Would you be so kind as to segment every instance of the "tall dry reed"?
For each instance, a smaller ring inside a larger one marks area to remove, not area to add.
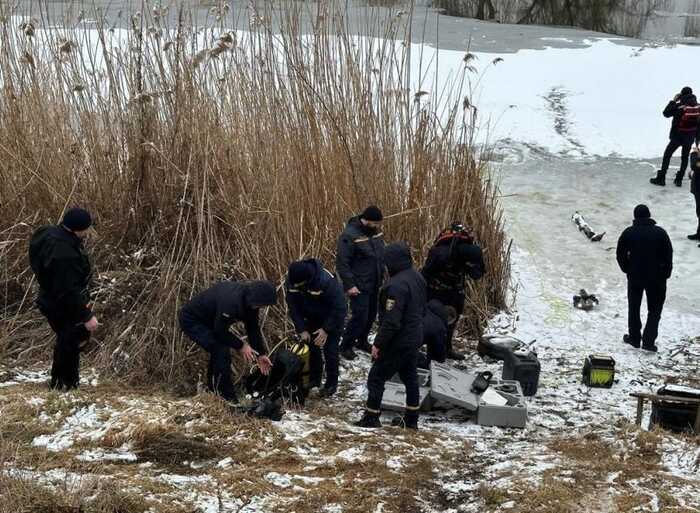
[[[207,28],[191,28],[183,11],[173,27],[154,11],[132,16],[129,30],[112,29],[99,16],[97,30],[50,29],[50,19],[20,21],[5,16],[0,27],[0,257],[3,263],[0,279],[0,351],[4,359],[47,357],[50,334],[31,304],[34,294],[26,257],[28,237],[38,225],[56,221],[66,206],[83,205],[97,218],[96,233],[88,245],[94,261],[96,312],[103,324],[96,338],[95,363],[105,370],[115,368],[136,382],[193,382],[200,359],[177,329],[176,310],[194,293],[221,278],[267,278],[280,285],[288,262],[304,256],[316,256],[333,269],[336,238],[348,217],[368,204],[379,204],[387,215],[386,238],[409,240],[420,263],[438,230],[458,218],[473,227],[486,252],[488,275],[470,290],[465,329],[474,335],[492,311],[504,307],[509,278],[508,249],[495,191],[480,149],[472,142],[475,111],[465,97],[469,69],[466,62],[449,91],[441,91],[441,112],[411,85],[409,25],[402,15],[374,22],[366,30],[379,39],[357,39],[346,32],[343,15],[326,4],[310,15],[312,30],[303,37],[299,3],[273,12],[269,4],[248,13],[249,32],[225,31],[226,18]],[[289,330],[283,301],[266,316],[265,332],[270,344],[285,337]]]

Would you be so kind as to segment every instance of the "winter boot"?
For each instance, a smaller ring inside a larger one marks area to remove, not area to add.
[[[626,333],[623,337],[623,342],[635,348],[639,348],[640,346],[640,342],[634,340],[627,334]]]
[[[658,352],[658,347],[654,344],[643,344],[641,348],[646,351],[652,352],[654,353]]]
[[[465,360],[465,356],[461,354],[456,352],[453,348],[452,342],[450,339],[447,343],[446,359],[450,359],[458,361],[462,361]]]
[[[361,341],[363,342],[358,342],[356,345],[356,349],[371,354],[372,350],[372,345],[370,344],[366,341]]]
[[[665,186],[665,173],[663,173],[659,170],[656,177],[650,179],[650,183],[659,186]]]
[[[409,429],[418,430],[418,411],[406,411],[403,416],[397,416],[392,419],[392,426],[397,427],[404,429]]]
[[[683,173],[679,172],[675,175],[674,181],[674,185],[678,187],[682,187],[682,183],[684,175]]]
[[[693,241],[697,241],[700,240],[700,226],[699,224],[698,228],[694,234],[691,234],[687,236],[688,239]]]
[[[358,355],[354,352],[352,348],[348,348],[348,349],[341,350],[340,355],[345,359],[351,361],[356,359]]]
[[[365,409],[363,416],[360,420],[355,422],[354,425],[359,427],[366,428],[378,428],[382,427],[379,418],[379,412],[371,412]]]
[[[319,390],[319,397],[326,398],[333,396],[336,393],[337,389],[336,387],[329,387],[325,386]]]

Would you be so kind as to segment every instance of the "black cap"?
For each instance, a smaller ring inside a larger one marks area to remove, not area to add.
[[[651,214],[649,209],[646,205],[642,204],[640,204],[635,207],[634,212],[634,219],[643,219],[650,218]]]
[[[289,265],[288,274],[289,281],[292,285],[296,285],[310,281],[314,276],[315,266],[310,260],[302,260],[293,262]]]
[[[74,232],[86,230],[92,225],[92,221],[90,213],[88,211],[81,208],[72,208],[65,213],[61,224],[66,228]]]
[[[372,205],[367,207],[361,214],[360,217],[365,220],[375,222],[379,222],[383,221],[383,215],[380,209],[376,206]]]
[[[692,94],[693,92],[692,88],[687,86],[685,87],[683,87],[681,91],[681,95],[685,95]]]

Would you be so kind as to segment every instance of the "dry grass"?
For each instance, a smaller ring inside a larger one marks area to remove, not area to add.
[[[140,460],[153,462],[165,466],[181,466],[186,463],[195,463],[214,459],[221,454],[220,448],[216,447],[213,443],[197,437],[192,437],[176,431],[172,431],[164,427],[156,427],[137,434],[133,440],[134,451]]]
[[[509,256],[495,189],[472,135],[476,116],[462,89],[470,72],[466,66],[456,74],[453,88],[419,97],[404,89],[410,73],[411,48],[393,43],[408,37],[406,19],[389,18],[368,28],[368,32],[387,39],[355,41],[346,33],[342,12],[324,4],[312,35],[302,40],[299,25],[301,3],[283,9],[273,33],[268,3],[252,7],[250,33],[231,35],[215,27],[202,27],[197,36],[184,24],[171,28],[147,11],[129,32],[111,34],[97,12],[97,41],[80,51],[87,33],[74,30],[46,30],[52,20],[38,19],[32,37],[4,17],[0,23],[2,88],[0,98],[0,255],[4,264],[0,277],[0,357],[22,361],[46,356],[51,337],[46,324],[30,306],[34,293],[26,259],[26,242],[35,227],[57,220],[65,206],[79,204],[91,209],[97,221],[96,235],[88,244],[96,269],[96,312],[102,323],[91,357],[103,373],[113,371],[136,384],[189,384],[180,391],[189,395],[203,370],[201,354],[179,332],[175,316],[180,306],[194,293],[221,278],[265,278],[279,284],[290,260],[313,254],[333,268],[336,238],[348,217],[370,203],[380,204],[387,216],[387,240],[409,240],[420,262],[439,229],[457,218],[472,226],[485,251],[489,274],[470,291],[464,328],[476,334],[492,311],[504,307],[509,278]],[[283,339],[289,330],[283,303],[266,314],[265,331],[270,344]],[[115,349],[128,353],[128,361],[115,358]]]

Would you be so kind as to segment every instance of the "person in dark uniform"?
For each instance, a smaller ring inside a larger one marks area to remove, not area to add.
[[[666,283],[672,272],[673,251],[671,242],[665,230],[655,224],[647,205],[638,205],[634,210],[634,221],[632,226],[625,229],[618,240],[617,249],[617,261],[621,270],[627,275],[628,291],[628,318],[629,332],[623,338],[624,342],[636,348],[642,343],[642,349],[654,352],[658,350],[655,342],[658,335],[658,327],[666,295]],[[642,297],[646,292],[648,311],[647,321],[643,334],[640,313]]]
[[[689,240],[697,241],[700,240],[700,151],[697,147],[691,152],[690,159],[690,178],[691,182],[690,191],[694,196],[696,216],[698,220],[697,227],[695,233],[688,235]]]
[[[381,210],[375,206],[369,206],[358,216],[351,218],[338,240],[336,262],[336,270],[341,280],[345,294],[349,297],[351,314],[344,331],[340,348],[342,357],[352,361],[356,356],[353,346],[370,353],[371,347],[368,342],[369,333],[376,317],[378,292],[383,282],[383,256],[385,244],[381,230],[383,218]]]
[[[79,384],[79,362],[80,344],[90,339],[90,333],[96,330],[98,326],[97,320],[91,309],[89,290],[91,278],[91,264],[82,244],[92,223],[91,215],[85,209],[73,208],[65,213],[61,225],[40,227],[32,235],[29,247],[29,258],[31,267],[39,284],[39,294],[36,303],[40,311],[46,318],[56,337],[51,374],[50,388],[61,391],[77,388]]]
[[[436,361],[440,363],[444,363],[447,356],[447,339],[450,328],[456,317],[455,310],[451,307],[447,307],[437,299],[433,299],[428,302],[424,318],[423,339],[423,343],[426,347],[426,363],[425,368],[429,368],[432,361]]]
[[[453,223],[450,229],[443,231],[430,250],[422,271],[428,285],[428,296],[430,300],[437,299],[445,305],[454,308],[457,318],[448,331],[446,346],[448,359],[463,360],[464,356],[453,350],[453,338],[457,323],[463,311],[465,302],[465,282],[467,277],[477,281],[485,274],[485,266],[481,248],[475,244],[473,238],[466,228],[460,223]]]
[[[339,368],[339,342],[347,309],[343,289],[335,276],[324,268],[319,260],[313,258],[294,262],[289,267],[285,287],[289,315],[300,338],[310,346],[310,382],[312,388],[321,386],[325,357],[326,381],[320,392],[321,397],[329,397],[337,391]]]
[[[209,353],[210,359],[208,368],[207,385],[210,390],[229,402],[237,402],[237,395],[232,382],[230,349],[238,350],[246,362],[251,363],[257,360],[261,372],[265,375],[269,374],[272,364],[267,355],[267,351],[260,329],[258,315],[259,309],[276,304],[277,300],[275,287],[269,281],[252,281],[248,282],[222,281],[197,295],[181,308],[179,319],[181,329],[188,337]],[[230,327],[236,322],[243,322],[249,341],[244,341],[230,331]]]
[[[385,262],[390,278],[381,290],[379,300],[379,326],[372,350],[373,363],[367,379],[368,397],[363,417],[355,424],[361,427],[381,427],[379,415],[386,382],[397,372],[406,389],[406,410],[399,424],[407,428],[418,429],[419,389],[417,370],[418,351],[423,342],[423,320],[425,315],[427,300],[426,284],[422,275],[413,268],[410,250],[405,242],[388,244],[385,254]]]
[[[662,114],[668,118],[673,118],[669,136],[670,140],[664,152],[661,169],[657,171],[657,176],[650,179],[650,183],[661,186],[665,186],[665,178],[672,156],[678,148],[682,148],[680,168],[674,179],[674,184],[680,187],[687,168],[690,153],[693,143],[697,144],[700,139],[700,106],[690,87],[684,87],[668,104]]]

